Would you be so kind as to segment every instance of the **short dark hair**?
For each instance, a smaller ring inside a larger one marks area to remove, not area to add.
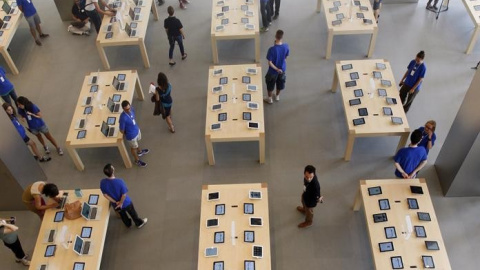
[[[278,41],[279,40],[283,39],[284,31],[279,29],[279,31],[278,29],[275,35],[275,37]]]
[[[171,6],[170,5],[167,9],[168,14],[171,16],[173,16],[174,12],[174,8]]]
[[[421,51],[418,53],[417,53],[416,57],[421,58],[419,59],[424,59],[425,55],[425,53],[423,50]]]
[[[55,184],[51,183],[48,183],[44,185],[42,192],[46,197],[53,198],[57,196],[58,196],[59,192],[58,188]]]
[[[304,170],[304,173],[314,173],[314,174],[316,173],[316,169],[315,167],[311,165],[307,165]]]
[[[128,107],[126,106],[130,105],[129,101],[128,100],[124,100],[124,102],[123,100],[121,104],[122,108]]]
[[[108,177],[111,177],[112,176],[114,172],[114,168],[113,168],[112,164],[108,163],[109,164],[106,164],[103,170],[104,174]]]
[[[418,129],[414,131],[413,131],[410,137],[411,143],[413,144],[417,144],[421,141],[422,137],[422,132]]]

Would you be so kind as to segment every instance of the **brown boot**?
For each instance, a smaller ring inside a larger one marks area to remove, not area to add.
[[[311,226],[312,226],[313,221],[312,223],[311,221],[309,222],[303,222],[299,224],[298,225],[299,228],[307,228]]]
[[[305,211],[303,207],[301,206],[297,206],[296,210],[297,208],[297,212],[298,211],[304,214],[305,214]]]

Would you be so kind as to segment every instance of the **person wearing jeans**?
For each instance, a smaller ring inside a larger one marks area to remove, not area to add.
[[[271,13],[271,16],[273,16],[273,20],[276,20],[278,18],[279,14],[280,4],[281,0],[269,0],[269,4]],[[274,7],[275,4],[275,9]]]
[[[131,227],[133,221],[137,228],[141,228],[148,222],[147,218],[140,219],[138,215],[130,198],[127,194],[128,189],[125,183],[122,179],[116,178],[114,174],[115,168],[110,164],[106,164],[103,171],[107,178],[102,179],[100,184],[100,188],[105,198],[110,201],[111,205],[119,214],[124,224],[129,228]]]
[[[268,27],[271,23],[272,12],[271,8],[269,4],[269,0],[260,0],[260,9],[262,17],[262,25],[263,27],[259,30],[262,32],[266,32],[270,29]]]
[[[406,72],[400,81],[399,85],[401,88],[399,93],[403,106],[405,113],[407,113],[414,99],[420,90],[422,82],[425,76],[426,70],[426,66],[424,63],[425,51],[420,51],[416,56],[414,60],[410,61]]]
[[[4,245],[10,249],[14,254],[16,258],[16,263],[21,263],[26,266],[30,266],[30,262],[27,258],[28,256],[24,251],[21,244],[17,234],[18,227],[12,224],[7,223],[5,219],[0,219],[0,238],[4,243]]]
[[[177,42],[180,48],[180,51],[182,55],[182,60],[186,59],[187,55],[184,50],[183,39],[185,39],[185,35],[183,30],[183,26],[180,20],[174,16],[174,8],[170,5],[167,10],[169,17],[164,20],[164,27],[168,37],[170,47],[169,50],[169,65],[173,66],[177,63],[173,59],[173,53],[175,45],[175,42]]]

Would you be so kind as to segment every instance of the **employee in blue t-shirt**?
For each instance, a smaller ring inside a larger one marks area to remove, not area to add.
[[[32,0],[16,0],[17,5],[22,12],[23,12],[26,19],[29,25],[31,34],[35,40],[36,44],[40,46],[42,45],[41,41],[37,38],[36,31],[38,31],[40,38],[44,38],[49,36],[49,34],[45,34],[42,30],[40,25],[41,21],[39,16],[32,2]]]
[[[123,100],[121,104],[123,109],[123,111],[120,116],[119,121],[119,126],[120,130],[124,135],[125,138],[129,144],[131,149],[131,152],[135,160],[135,164],[141,167],[146,167],[147,163],[143,162],[138,158],[149,153],[149,149],[144,149],[140,150],[138,142],[141,140],[141,133],[136,121],[136,116],[134,111],[130,104],[127,100]]]
[[[7,79],[6,74],[6,73],[3,67],[0,67],[0,95],[5,102],[10,104],[15,104],[15,106],[17,106],[16,102],[17,98],[17,95],[14,88],[13,84]],[[12,102],[11,98],[12,100],[13,98],[13,103]]]
[[[115,177],[114,172],[114,168],[111,164],[107,164],[104,168],[104,174],[108,177],[101,180],[100,188],[105,198],[109,201],[111,205],[119,214],[122,220],[127,227],[130,228],[132,224],[132,219],[137,228],[141,228],[146,224],[148,220],[147,218],[140,219],[138,215],[130,198],[127,194],[128,190],[127,186],[123,180]],[[131,219],[127,216],[130,215]]]
[[[269,104],[273,104],[273,98],[275,95],[275,100],[277,101],[281,100],[279,96],[281,91],[285,88],[286,74],[286,59],[289,55],[289,47],[287,43],[283,43],[283,38],[284,32],[281,30],[277,30],[275,37],[275,41],[274,46],[270,47],[267,54],[267,58],[269,66],[269,68],[265,77],[267,87],[268,97],[264,101]],[[276,95],[273,94],[276,85]]]
[[[400,96],[403,106],[405,113],[407,113],[414,99],[420,90],[421,85],[426,73],[426,67],[424,61],[425,54],[424,51],[421,51],[417,54],[415,59],[411,61],[407,67],[407,71],[406,72],[400,81],[399,86],[401,86],[400,92]]]
[[[427,161],[427,153],[424,147],[419,147],[418,145],[422,139],[422,132],[418,129],[411,133],[410,138],[411,142],[409,146],[401,149],[398,151],[394,158],[396,170],[395,171],[395,175],[399,178],[407,179],[411,179],[415,178],[417,173],[426,165]]]
[[[430,120],[425,123],[424,127],[421,127],[417,129],[422,132],[422,138],[419,144],[417,145],[420,147],[424,147],[428,155],[430,149],[432,148],[435,143],[436,139],[436,134],[434,133],[436,128],[436,121],[432,120]]]

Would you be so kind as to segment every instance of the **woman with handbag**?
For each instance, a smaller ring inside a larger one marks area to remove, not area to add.
[[[60,193],[57,186],[51,183],[46,183],[42,181],[38,181],[28,186],[24,191],[22,196],[22,200],[26,207],[31,211],[37,214],[42,220],[46,209],[58,207],[59,203],[59,195]]]
[[[10,249],[15,255],[16,259],[15,259],[17,263],[21,263],[26,266],[30,266],[30,261],[27,259],[28,255],[24,252],[16,231],[18,230],[18,227],[12,224],[7,223],[7,221],[3,219],[0,219],[0,238],[4,243],[4,245]]]
[[[158,85],[156,89],[155,96],[156,102],[160,101],[162,106],[164,109],[165,113],[163,116],[171,133],[175,133],[173,122],[171,116],[171,110],[173,101],[171,95],[172,86],[168,81],[168,79],[164,73],[160,72],[157,78],[157,83]]]

